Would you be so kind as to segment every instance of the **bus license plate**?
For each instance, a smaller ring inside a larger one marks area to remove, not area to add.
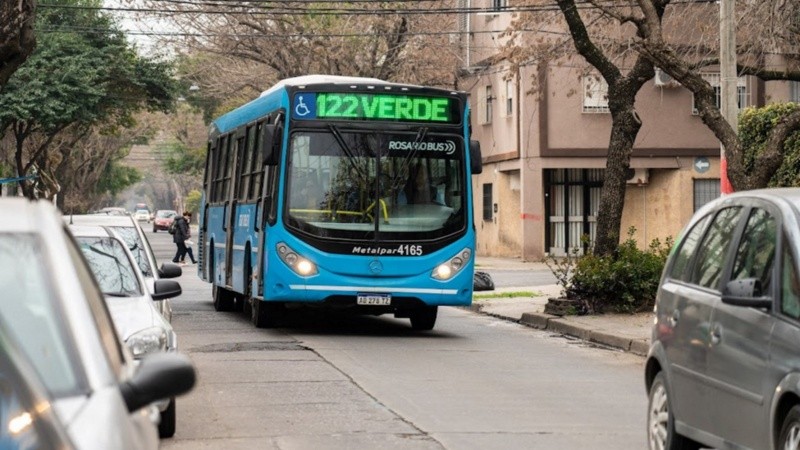
[[[374,305],[385,306],[391,304],[391,294],[357,294],[357,305]]]

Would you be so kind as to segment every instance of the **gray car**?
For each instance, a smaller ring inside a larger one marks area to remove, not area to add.
[[[649,449],[696,449],[701,447],[800,450],[800,274],[800,189],[770,189],[737,193],[715,200],[698,211],[688,224],[667,261],[657,295],[651,348],[646,362],[645,379],[649,396],[648,419]]]
[[[111,227],[84,226],[72,225],[69,229],[77,241],[104,295],[115,326],[121,339],[126,344],[137,361],[152,353],[177,351],[177,338],[171,325],[154,306],[154,301],[177,297],[181,292],[181,287],[177,282],[169,280],[155,280],[153,287],[154,294],[150,293],[133,257],[121,237]],[[175,398],[155,403],[160,412],[159,429],[159,437],[173,437],[176,427],[176,411]]]
[[[179,395],[191,389],[195,380],[194,368],[187,357],[174,353],[151,354],[137,363],[126,346],[120,341],[98,285],[79,248],[52,204],[15,198],[0,198],[0,318],[7,333],[30,362],[47,391],[48,399],[73,444],[80,449],[158,449],[157,412],[151,403]]]

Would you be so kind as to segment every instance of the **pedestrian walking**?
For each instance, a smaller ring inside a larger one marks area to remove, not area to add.
[[[179,263],[185,256],[187,252],[185,242],[188,238],[190,232],[189,229],[189,225],[186,219],[188,212],[184,212],[183,216],[175,218],[173,238],[173,242],[176,244],[177,250],[175,256],[172,261],[174,263]]]
[[[181,256],[180,261],[183,264],[185,264],[184,260],[187,253],[193,265],[197,263],[193,254],[193,247],[194,243],[191,239],[191,219],[192,215],[191,212],[184,212],[184,218],[187,225],[187,236],[184,242],[185,246],[185,253]]]

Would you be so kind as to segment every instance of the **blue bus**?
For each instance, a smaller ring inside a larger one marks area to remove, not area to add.
[[[250,102],[214,120],[210,130],[201,207],[198,252],[200,277],[211,283],[215,310],[241,309],[248,313],[257,328],[277,326],[290,308],[314,306],[351,309],[359,313],[409,318],[413,329],[430,330],[435,326],[438,305],[470,305],[472,297],[475,244],[471,176],[482,170],[478,141],[470,142],[469,111],[465,92],[391,83],[376,79],[312,75],[283,80]]]

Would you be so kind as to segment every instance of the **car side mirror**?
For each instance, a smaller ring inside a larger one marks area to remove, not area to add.
[[[182,268],[176,264],[168,263],[163,263],[159,271],[159,278],[166,278],[164,279],[172,278],[176,278],[182,276]]]
[[[165,353],[153,353],[142,360],[133,376],[119,386],[123,398],[130,413],[156,401],[173,397],[189,392],[194,387],[196,380],[196,375],[194,367],[188,357],[179,353]]]
[[[283,135],[283,122],[279,117],[274,124],[263,124],[263,135],[261,143],[262,163],[263,165],[274,166],[278,164],[278,163]]]
[[[745,278],[747,279],[732,280],[727,283],[724,289],[721,299],[723,303],[735,306],[762,308],[770,309],[772,306],[772,299],[763,296],[761,281],[756,278]]]
[[[477,140],[470,140],[469,143],[471,172],[473,175],[482,173],[482,159],[480,146],[480,142]]]
[[[155,280],[152,298],[154,300],[162,300],[179,296],[182,292],[182,288],[178,282],[170,280]]]

